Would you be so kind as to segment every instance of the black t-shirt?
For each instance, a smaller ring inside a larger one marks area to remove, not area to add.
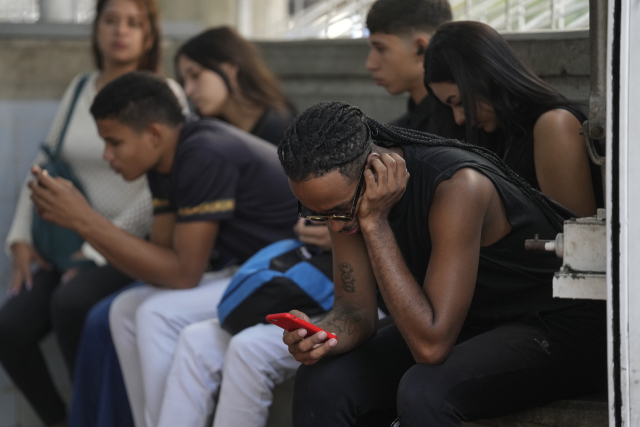
[[[273,109],[267,108],[250,131],[249,133],[258,137],[277,146],[283,137],[286,130],[295,116],[294,112],[290,110],[283,110],[279,111]],[[214,117],[228,124],[229,122],[222,117]]]
[[[278,111],[271,109],[267,109],[254,126],[250,133],[260,138],[277,146],[283,138],[284,133],[294,117],[293,113],[290,111]]]
[[[276,149],[273,145],[216,119],[187,120],[180,135],[171,172],[168,176],[152,171],[147,174],[154,205],[154,214],[176,212],[177,222],[218,221],[220,225],[216,246],[243,262],[264,246],[277,241],[294,237],[293,227],[297,219],[297,204],[278,159]]]
[[[534,202],[514,184],[507,180],[503,173],[483,157],[459,148],[409,145],[402,147],[408,170],[411,176],[405,193],[389,214],[389,222],[401,252],[408,267],[418,284],[423,284],[431,252],[431,243],[428,226],[428,217],[435,191],[441,182],[450,178],[461,168],[472,168],[486,176],[492,181],[504,203],[508,220],[513,229],[509,234],[490,246],[481,248],[476,286],[465,324],[481,328],[528,317],[566,310],[573,310],[588,316],[594,315],[592,303],[578,300],[552,298],[552,280],[554,272],[559,270],[562,262],[553,252],[533,252],[524,250],[524,241],[538,234],[541,239],[554,239],[557,233]],[[569,211],[550,201],[565,218],[571,215]]]
[[[408,101],[407,112],[389,123],[391,125],[420,131],[452,139],[465,140],[465,126],[459,126],[455,123],[451,109],[438,101],[434,96],[428,95],[417,105],[410,96]]]

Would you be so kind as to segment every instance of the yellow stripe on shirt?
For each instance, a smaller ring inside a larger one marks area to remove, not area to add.
[[[227,199],[225,200],[220,200],[211,202],[207,202],[197,206],[193,207],[188,207],[182,208],[178,210],[178,216],[187,216],[208,214],[233,211],[235,208],[235,199]]]
[[[159,208],[169,206],[169,201],[165,199],[155,198],[153,198],[152,203],[154,208]]]

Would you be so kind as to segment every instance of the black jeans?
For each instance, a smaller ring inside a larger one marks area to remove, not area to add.
[[[293,408],[294,427],[330,426],[389,426],[397,412],[403,427],[460,426],[461,422],[500,416],[557,399],[586,393],[606,386],[606,331],[604,315],[596,318],[567,321],[560,316],[550,316],[546,322],[536,320],[519,323],[507,323],[484,331],[464,329],[447,359],[440,365],[416,364],[406,344],[395,325],[385,327],[359,348],[339,356],[324,359],[314,365],[300,367],[296,375]]]
[[[23,288],[17,296],[7,299],[0,309],[0,362],[12,380],[25,396],[45,425],[52,425],[63,421],[66,417],[65,405],[54,384],[39,346],[40,341],[53,329],[55,333],[71,376],[85,318],[91,307],[103,298],[131,283],[132,279],[110,266],[88,268],[63,285],[59,285],[60,274],[41,270],[34,275],[33,288],[29,291]]]

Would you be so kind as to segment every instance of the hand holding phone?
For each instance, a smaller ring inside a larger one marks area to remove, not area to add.
[[[319,332],[323,331],[327,334],[327,338],[321,342],[324,342],[332,338],[337,339],[336,335],[326,331],[290,313],[279,313],[266,316],[266,320],[290,332],[300,329],[305,329],[307,332],[306,338]]]
[[[43,188],[47,188],[40,182],[40,175],[48,175],[48,171],[46,170],[41,169],[38,165],[34,165],[31,169],[31,173],[34,178],[34,182],[38,185]]]
[[[326,222],[315,222],[305,219],[300,218],[294,227],[294,231],[298,236],[299,240],[304,243],[318,246],[324,251],[331,251],[332,245],[328,228]]]

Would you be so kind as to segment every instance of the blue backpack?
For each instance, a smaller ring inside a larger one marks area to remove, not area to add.
[[[306,245],[299,241],[290,239],[277,242],[265,247],[243,264],[233,277],[223,295],[218,307],[218,315],[222,328],[233,334],[260,323],[268,323],[265,318],[269,314],[285,312],[295,309],[299,310],[311,317],[321,314],[331,309],[333,305],[332,253],[322,253],[320,249],[312,245]]]

